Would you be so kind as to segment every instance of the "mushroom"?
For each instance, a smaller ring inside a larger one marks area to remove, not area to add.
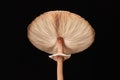
[[[57,80],[63,80],[63,61],[69,59],[71,55],[72,54],[79,53],[91,46],[92,42],[93,43],[95,35],[95,31],[94,30],[89,23],[89,22],[80,16],[74,13],[72,13],[68,11],[62,11],[56,10],[58,11],[49,11],[42,14],[34,19],[28,27],[28,37],[30,41],[34,46],[40,50],[41,50],[50,54],[52,54],[49,57],[57,62]]]

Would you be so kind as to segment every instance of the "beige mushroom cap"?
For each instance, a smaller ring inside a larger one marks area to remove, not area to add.
[[[44,13],[39,16],[34,20],[32,22],[28,27],[28,37],[30,41],[34,46],[40,50],[44,51],[51,54],[56,54],[57,52],[57,39],[58,37],[62,37],[64,41],[63,52],[65,54],[72,54],[80,52],[86,49],[93,43],[95,35],[94,29],[91,26],[85,19],[78,15],[67,11],[51,11]]]

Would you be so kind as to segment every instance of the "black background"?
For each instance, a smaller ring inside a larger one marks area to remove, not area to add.
[[[70,59],[65,61],[64,64],[64,79],[67,80],[97,80],[101,78],[102,77],[107,76],[104,74],[109,71],[106,64],[107,64],[111,63],[107,60],[104,60],[110,58],[108,55],[112,55],[110,54],[113,53],[111,46],[114,45],[111,43],[112,39],[111,38],[113,30],[113,23],[112,25],[114,15],[112,13],[112,1],[108,0],[70,0],[41,0],[23,0],[25,1],[18,0],[20,1],[15,1],[11,2],[11,1],[7,2],[7,7],[5,7],[4,11],[7,18],[3,19],[7,22],[9,21],[11,23],[4,23],[7,27],[6,32],[7,30],[7,37],[2,37],[7,40],[6,41],[5,47],[9,53],[8,55],[13,56],[11,57],[7,56],[11,59],[6,62],[10,64],[8,64],[7,67],[9,71],[4,74],[10,74],[15,73],[9,77],[14,78],[17,80],[30,80],[28,79],[37,80],[56,80],[56,62],[48,58],[49,54],[48,54],[37,49],[30,43],[27,37],[27,27],[31,22],[34,18],[45,12],[53,10],[66,10],[77,14],[80,15],[89,21],[89,22],[95,30],[96,34],[94,43],[87,49],[79,54],[74,54]],[[96,74],[101,72],[101,73],[98,78]],[[4,62],[6,59],[5,57]],[[104,71],[102,70],[105,69]]]

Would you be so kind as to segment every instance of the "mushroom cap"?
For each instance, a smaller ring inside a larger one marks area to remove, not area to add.
[[[64,41],[63,52],[65,54],[73,54],[78,53],[86,49],[93,43],[95,35],[95,31],[94,30],[89,23],[85,19],[78,15],[70,12],[68,11],[48,11],[50,12],[46,12],[35,18],[28,27],[28,37],[31,43],[38,49],[51,54],[56,54],[58,49],[57,48],[57,39],[58,37],[62,37]]]

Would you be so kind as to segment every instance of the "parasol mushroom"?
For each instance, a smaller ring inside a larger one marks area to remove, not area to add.
[[[50,54],[53,54],[49,56],[49,57],[57,62],[57,80],[63,80],[63,61],[66,60],[70,58],[71,54],[79,53],[91,46],[92,42],[93,43],[95,35],[95,31],[94,30],[89,23],[85,19],[78,15],[74,13],[72,13],[68,11],[48,11],[35,18],[28,27],[28,37],[30,41],[34,46],[40,50],[41,50]]]

